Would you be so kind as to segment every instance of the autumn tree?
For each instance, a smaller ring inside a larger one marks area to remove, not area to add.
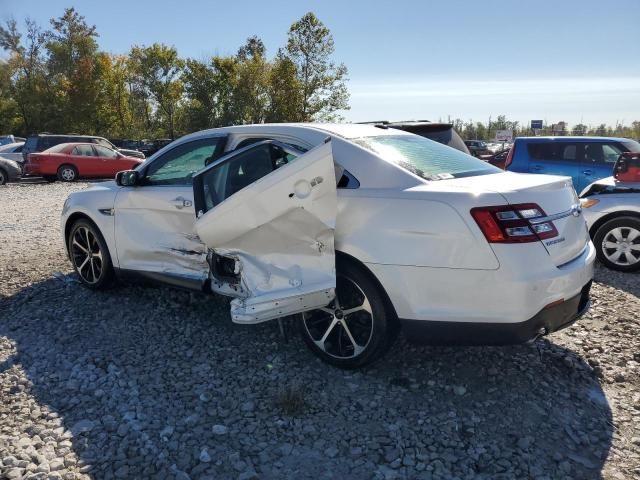
[[[177,109],[183,93],[183,86],[180,76],[185,62],[179,58],[177,50],[171,47],[157,43],[147,47],[133,46],[130,55],[130,64],[138,86],[154,103],[156,110],[166,123],[166,130],[171,138],[175,138],[175,122]]]

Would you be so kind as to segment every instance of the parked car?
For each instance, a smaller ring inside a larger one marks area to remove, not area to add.
[[[613,166],[622,152],[640,152],[640,144],[633,140],[621,138],[599,137],[520,137],[515,140],[511,153],[505,162],[505,168],[510,171],[562,175],[570,176],[578,193],[595,180],[612,176]]]
[[[10,144],[0,145],[0,157],[12,160],[21,164],[23,161],[22,150],[25,142],[15,142]]]
[[[632,154],[628,153],[623,155],[616,168],[615,175],[592,183],[581,192],[581,203],[597,253],[599,260],[607,267],[615,270],[628,272],[640,270],[640,154]],[[620,166],[621,161],[625,162],[624,167]]]
[[[433,122],[426,120],[420,120],[416,121],[405,121],[391,122],[387,121],[371,122],[363,122],[369,124],[378,125],[385,128],[393,128],[413,133],[438,142],[468,154],[470,153],[464,142],[454,128],[452,124],[447,123]]]
[[[17,137],[13,135],[2,135],[4,136],[0,136],[0,145],[4,145],[22,142],[26,141],[25,140],[25,139],[21,137]]]
[[[105,178],[112,177],[119,171],[135,168],[143,161],[138,158],[124,156],[118,151],[101,145],[90,143],[63,143],[50,148],[40,153],[31,153],[24,165],[24,174],[32,176],[41,176],[50,181],[60,180],[68,182],[75,181],[81,178]]]
[[[82,135],[65,135],[39,134],[37,135],[30,135],[26,140],[23,150],[23,158],[26,161],[28,155],[34,153],[41,152],[62,143],[89,143],[101,145],[113,150],[117,150],[122,154],[129,157],[144,159],[145,155],[140,151],[128,149],[119,149],[106,139],[102,137]]]
[[[150,157],[165,146],[169,144],[174,140],[171,139],[157,139],[153,140],[142,140],[140,146],[138,147],[140,151],[144,153],[146,157]]]
[[[509,148],[499,152],[491,155],[481,155],[479,158],[499,168],[504,169],[504,165],[509,153]]]
[[[487,146],[486,142],[479,140],[465,140],[464,142],[469,151],[472,156],[478,157],[485,154],[489,154],[493,153]]]
[[[507,344],[528,341],[570,325],[588,309],[595,250],[588,236],[575,191],[565,177],[508,173],[449,147],[401,130],[354,124],[265,124],[212,129],[185,136],[131,171],[117,173],[116,181],[72,193],[65,203],[61,219],[65,245],[73,266],[84,286],[97,289],[105,287],[115,276],[138,275],[197,290],[230,295],[232,321],[246,325],[294,315],[306,344],[326,362],[350,369],[376,360],[388,349],[401,325],[410,341],[433,343]]]
[[[0,157],[0,185],[3,185],[10,181],[14,181],[20,178],[22,174],[22,170],[20,164],[14,160],[8,158],[4,158],[1,154]]]

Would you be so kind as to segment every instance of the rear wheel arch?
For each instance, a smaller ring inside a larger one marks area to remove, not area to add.
[[[640,220],[640,212],[623,210],[610,213],[600,218],[590,227],[589,232],[590,238],[594,239],[597,232],[604,224],[611,220],[622,217],[632,217],[636,219]]]
[[[341,262],[350,264],[362,270],[374,283],[377,288],[382,294],[387,313],[396,325],[399,326],[399,322],[396,310],[386,290],[373,272],[361,261],[349,254],[341,251],[336,251],[336,266]]]

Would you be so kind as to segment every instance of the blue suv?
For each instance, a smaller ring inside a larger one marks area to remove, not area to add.
[[[517,172],[572,176],[574,187],[578,193],[592,182],[612,175],[614,164],[622,152],[640,152],[640,144],[633,140],[622,138],[600,137],[518,137],[514,144],[505,163],[505,170]]]

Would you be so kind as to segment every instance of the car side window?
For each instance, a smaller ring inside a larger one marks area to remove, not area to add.
[[[94,156],[93,148],[89,145],[79,145],[73,148],[72,155],[83,156]]]
[[[550,161],[573,162],[579,161],[578,145],[575,143],[555,142],[551,143],[538,143],[534,142],[527,145],[528,152],[531,159],[537,161]]]
[[[618,145],[609,143],[604,143],[606,144],[602,144],[603,156],[603,161],[606,163],[615,163],[623,151]]]
[[[117,158],[118,154],[114,151],[101,145],[95,145],[94,147],[96,151],[98,157],[107,158]]]
[[[207,164],[207,160],[215,157],[216,152],[216,148],[222,137],[212,137],[181,144],[166,152],[151,163],[147,169],[144,183],[147,185],[191,185],[193,174],[200,170]]]
[[[262,178],[278,168],[285,165],[298,156],[286,152],[280,147],[273,144],[261,144],[233,156],[228,160],[218,164],[205,173],[202,178],[203,183],[204,205],[207,211],[213,208],[227,198]]]

